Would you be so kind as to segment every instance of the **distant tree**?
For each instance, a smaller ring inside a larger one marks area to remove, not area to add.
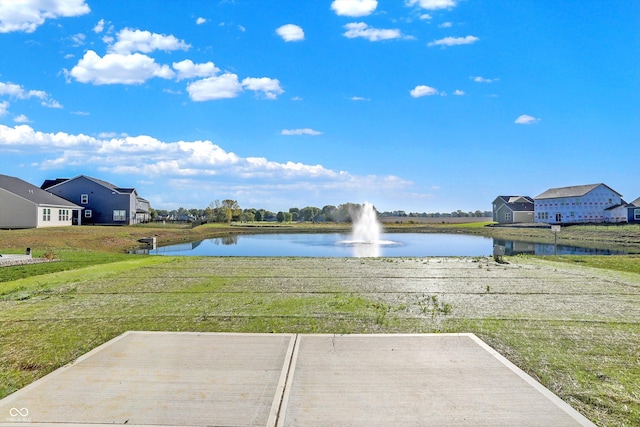
[[[262,210],[263,217],[263,221],[273,221],[275,218],[276,220],[276,214],[273,212],[266,210]]]
[[[321,213],[324,217],[324,221],[334,221],[334,215],[337,209],[335,206],[331,205],[327,205],[322,208]]]
[[[312,221],[316,220],[316,218],[321,211],[320,209],[316,207],[309,206],[302,209],[301,209],[300,213],[304,221]]]
[[[249,210],[245,210],[247,211],[243,211],[240,217],[241,222],[253,222],[255,219],[255,213]]]
[[[263,215],[262,210],[256,210],[255,214],[254,215],[254,221],[260,222],[263,221]]]
[[[214,212],[212,208],[209,205],[204,211],[204,217],[209,221],[213,221],[215,220],[214,216]]]
[[[281,223],[284,222],[285,218],[284,212],[280,211],[276,214],[276,218],[277,222]]]

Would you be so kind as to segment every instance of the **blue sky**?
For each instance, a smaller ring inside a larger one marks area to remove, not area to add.
[[[489,210],[496,195],[538,195],[548,188],[604,182],[630,201],[640,196],[640,1],[439,0],[185,0],[181,1],[43,0],[0,0],[0,172],[39,185],[46,179],[87,175],[135,189],[157,209],[204,208],[215,200],[234,199],[244,208],[255,207],[276,211],[299,207],[371,202],[380,210],[418,212]]]

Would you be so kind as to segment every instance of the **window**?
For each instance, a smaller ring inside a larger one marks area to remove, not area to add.
[[[114,210],[113,213],[113,220],[116,221],[125,221],[126,219],[126,210]]]
[[[636,220],[640,220],[640,209],[634,209],[634,219]]]
[[[506,212],[505,215],[505,219],[506,221],[510,221],[512,220],[512,216],[511,212]]]
[[[88,194],[81,194],[81,204],[88,204],[88,200],[89,198]]]
[[[51,219],[51,209],[49,208],[44,208],[43,211],[43,221],[50,221]]]
[[[87,218],[91,218],[92,216],[92,210],[88,209],[84,210],[84,217]]]
[[[69,210],[61,209],[58,212],[58,220],[61,222],[65,221],[69,221],[70,217],[69,212],[70,212]]]

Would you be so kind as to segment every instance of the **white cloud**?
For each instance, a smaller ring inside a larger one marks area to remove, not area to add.
[[[260,78],[247,78],[243,79],[242,84],[243,87],[250,90],[261,93],[267,99],[276,99],[278,95],[279,95],[285,92],[280,86],[279,80],[265,77]]]
[[[49,100],[42,101],[41,104],[43,106],[49,108],[62,109],[63,107],[58,101],[51,99],[47,99]]]
[[[84,45],[86,39],[86,35],[82,33],[79,33],[72,36],[71,37],[72,42],[74,47],[78,47]]]
[[[0,101],[0,118],[8,113],[8,108],[10,104],[8,101]]]
[[[370,99],[368,98],[358,96],[354,96],[350,98],[353,101],[370,101]]]
[[[26,90],[21,86],[17,84],[0,82],[0,95],[7,95],[19,99],[28,99],[34,97],[41,99],[45,99],[49,96],[44,91],[36,90]]]
[[[421,14],[419,17],[420,20],[431,20],[432,18],[432,16],[428,14],[424,13],[426,14]]]
[[[0,0],[0,33],[6,33],[16,31],[20,31],[30,33],[34,32],[36,28],[44,23],[46,19],[56,19],[62,17],[71,17],[80,16],[89,13],[90,9],[84,0],[30,0],[26,1],[10,0]]]
[[[35,159],[31,167],[43,170],[69,171],[76,170],[96,176],[117,174],[126,176],[117,180],[144,183],[140,189],[156,208],[167,208],[166,203],[173,205],[205,206],[212,201],[212,194],[221,199],[228,198],[238,200],[241,205],[268,208],[275,211],[293,206],[321,206],[334,200],[340,202],[347,200],[371,200],[376,201],[377,197],[405,198],[414,183],[396,176],[353,175],[345,171],[334,170],[320,164],[308,164],[292,160],[279,162],[256,156],[241,157],[207,140],[195,141],[163,141],[147,135],[131,136],[113,133],[98,137],[78,134],[40,132],[24,124],[11,127],[0,124],[0,150],[15,150],[38,153],[46,160]],[[186,191],[198,187],[198,192]]]
[[[104,31],[105,22],[104,19],[102,19],[94,26],[93,31],[94,33],[98,34]]]
[[[471,76],[471,78],[474,82],[481,83],[492,83],[500,80],[497,78],[485,78],[481,76]]]
[[[450,22],[445,22],[443,23],[438,25],[439,28],[450,28],[454,25]]]
[[[541,119],[525,114],[518,116],[514,122],[516,124],[520,124],[527,125],[539,123]]]
[[[281,135],[310,135],[315,136],[322,135],[322,132],[308,128],[302,128],[300,129],[284,129],[281,131]]]
[[[158,65],[153,58],[139,53],[129,54],[120,54],[110,53],[101,58],[96,52],[89,50],[73,69],[68,73],[81,83],[92,83],[96,85],[113,84],[140,84],[154,77],[158,77],[166,79],[174,78],[175,74],[167,65]]]
[[[457,89],[454,91],[454,95],[460,96],[464,96],[465,94],[465,92],[461,90]]]
[[[338,15],[342,16],[357,17],[370,15],[377,8],[378,0],[334,0],[331,5],[331,9]]]
[[[401,38],[403,37],[402,33],[397,29],[380,29],[369,27],[366,23],[360,22],[346,24],[344,28],[347,30],[343,35],[348,38],[365,38],[372,42],[376,41]]]
[[[177,39],[174,35],[164,35],[141,30],[135,30],[128,28],[119,31],[116,37],[117,41],[107,49],[110,53],[127,54],[135,52],[149,53],[158,50],[166,51],[183,50],[188,50],[191,46],[182,40]]]
[[[412,6],[416,5],[424,9],[429,10],[436,10],[443,9],[452,8],[456,6],[456,0],[406,0],[405,3],[408,6]]]
[[[419,98],[420,97],[438,95],[440,92],[436,89],[432,87],[424,85],[419,85],[410,91],[410,95],[415,98]]]
[[[196,19],[196,23],[197,25],[201,25],[207,22],[207,20],[206,19],[202,17],[199,17]]]
[[[22,114],[19,114],[21,115],[15,117],[13,120],[17,123],[29,123],[30,121],[26,115]]]
[[[239,83],[237,74],[226,73],[219,76],[214,76],[192,82],[187,85],[187,91],[192,101],[204,101],[231,98],[237,97],[242,91],[242,85]]]
[[[447,37],[428,43],[428,46],[448,46],[463,45],[472,44],[478,41],[480,39],[474,36],[469,35],[465,37]]]
[[[276,29],[276,33],[286,42],[295,41],[300,41],[304,40],[304,32],[302,28],[297,25],[293,24],[286,24]]]
[[[187,59],[182,61],[173,63],[173,68],[178,72],[177,79],[178,80],[200,77],[208,77],[216,75],[220,70],[210,61],[205,63],[195,64],[191,60]]]
[[[135,136],[104,134],[99,138],[81,134],[75,135],[60,132],[55,134],[36,131],[28,125],[18,125],[13,128],[0,124],[0,146],[20,147],[24,149],[33,149],[52,154],[47,160],[38,166],[42,168],[53,168],[74,165],[94,165],[119,174],[128,173],[150,177],[161,176],[200,176],[223,175],[245,178],[258,176],[276,178],[290,178],[301,177],[314,178],[319,176],[332,178],[339,177],[342,173],[332,171],[320,165],[307,165],[302,163],[289,161],[282,163],[276,162],[260,157],[251,157],[241,158],[232,152],[228,152],[210,141],[187,141],[165,142],[146,135]]]
[[[62,108],[62,105],[52,98],[45,92],[40,90],[27,90],[17,84],[0,82],[0,96],[5,95],[17,99],[24,100],[32,98],[36,98],[41,100],[41,105],[50,108]]]

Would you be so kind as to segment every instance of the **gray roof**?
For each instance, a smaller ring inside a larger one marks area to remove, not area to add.
[[[67,182],[81,178],[84,178],[94,182],[113,191],[124,194],[128,194],[137,193],[136,188],[124,188],[118,187],[113,184],[103,180],[85,175],[80,175],[70,179],[64,178],[58,178],[54,180],[48,180],[43,183],[42,187],[47,189]]]
[[[640,207],[640,197],[636,199],[631,202],[630,204],[636,207]]]
[[[534,211],[534,201],[528,196],[498,196],[498,199],[502,200],[505,206],[509,208],[512,212],[521,212]]]
[[[40,188],[18,178],[0,174],[0,188],[1,188],[11,193],[30,201],[39,206],[52,206],[76,209],[83,209],[83,208],[58,196],[48,192]]]
[[[601,183],[596,184],[562,187],[556,188],[552,188],[546,191],[535,197],[536,200],[541,199],[547,199],[569,197],[579,197],[583,196],[598,187],[603,186],[607,188],[621,197],[622,195],[617,192],[606,185]]]

